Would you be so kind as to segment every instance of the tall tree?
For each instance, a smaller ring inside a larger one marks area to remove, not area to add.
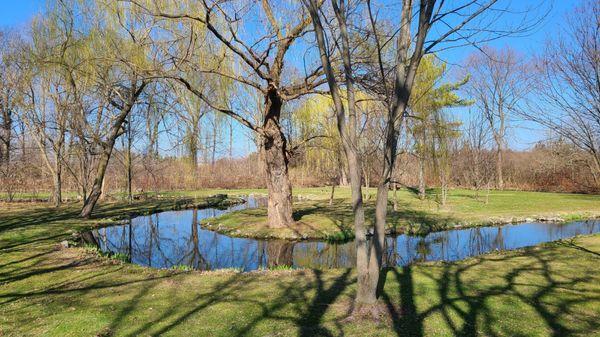
[[[138,21],[136,17],[127,15],[117,4],[111,1],[93,3],[83,3],[88,6],[78,21],[89,25],[85,31],[91,32],[85,37],[85,52],[95,51],[87,56],[88,67],[85,72],[75,72],[80,78],[90,80],[94,83],[96,108],[94,118],[90,118],[86,111],[82,111],[76,120],[76,125],[85,140],[92,143],[98,157],[95,176],[91,190],[81,211],[81,217],[89,217],[101,194],[107,167],[117,138],[126,132],[125,126],[128,116],[137,104],[150,80],[154,63],[151,48],[151,36],[154,26]]]
[[[481,52],[471,56],[467,63],[467,68],[471,78],[466,87],[466,92],[476,101],[475,105],[480,114],[484,117],[492,133],[496,148],[496,186],[499,190],[504,188],[503,165],[503,155],[506,144],[507,131],[511,121],[518,110],[518,106],[530,91],[530,78],[528,66],[521,57],[509,47],[498,50],[488,47],[482,47]]]
[[[494,6],[498,1],[492,0],[483,2],[469,1],[460,4],[431,0],[422,0],[415,4],[410,0],[403,1],[399,13],[394,13],[393,17],[401,18],[395,28],[396,34],[395,56],[391,63],[385,59],[385,50],[389,37],[382,34],[376,13],[371,5],[371,1],[366,1],[377,57],[375,61],[377,72],[371,73],[371,78],[383,85],[380,95],[387,112],[384,118],[383,147],[383,166],[377,193],[374,230],[371,244],[367,247],[364,227],[362,201],[357,194],[360,189],[360,182],[358,178],[351,183],[355,216],[355,229],[357,248],[357,261],[358,283],[355,310],[356,314],[370,313],[377,314],[377,292],[384,248],[385,230],[388,200],[388,192],[397,153],[397,144],[402,122],[408,115],[407,111],[417,71],[422,58],[425,54],[434,52],[440,48],[448,48],[460,42],[473,44],[481,41],[477,39],[477,33],[486,32],[485,40],[497,38],[507,33],[525,29],[530,26],[522,23],[514,29],[495,31],[489,27],[499,19],[497,13],[506,13],[506,7]],[[331,4],[337,24],[330,39],[326,39],[319,9],[315,0],[304,0],[313,20],[313,25],[321,59],[331,94],[340,96],[341,91],[340,87],[344,84],[348,97],[348,110],[351,117],[355,102],[351,97],[354,92],[354,71],[348,29],[349,7],[344,0],[332,0]],[[345,110],[339,97],[335,106],[338,117],[338,126],[343,139],[347,134],[345,123]],[[339,49],[344,77],[344,81],[339,81],[333,68],[333,56],[331,50]],[[350,147],[347,153],[349,163],[353,159],[354,150]],[[388,86],[386,81],[390,76],[394,79],[392,85]],[[440,27],[430,34],[433,26]],[[355,160],[355,168],[361,164]],[[336,41],[329,46],[328,41]]]
[[[409,123],[409,129],[414,139],[416,156],[418,163],[418,194],[420,199],[424,199],[426,187],[425,178],[425,168],[428,157],[434,154],[433,148],[434,140],[444,140],[445,137],[439,138],[443,135],[450,135],[445,129],[451,125],[444,122],[440,111],[445,108],[468,105],[472,103],[461,99],[455,92],[468,81],[468,76],[456,83],[442,83],[447,70],[445,63],[436,62],[434,55],[426,55],[420,65],[416,77],[412,96],[409,105],[411,112],[414,117]],[[440,158],[432,156],[430,157],[436,161]]]
[[[588,164],[597,188],[600,190],[600,5],[597,1],[586,0],[568,16],[558,35],[550,40],[544,53],[536,62],[538,77],[532,99],[520,112],[527,118],[551,129],[557,135],[568,140],[589,155]]]
[[[73,88],[70,83],[69,75],[62,66],[73,57],[72,51],[68,48],[74,42],[73,37],[74,23],[71,16],[64,13],[61,7],[51,9],[45,18],[38,18],[32,22],[31,42],[22,52],[22,68],[27,70],[27,75],[23,80],[27,88],[22,101],[22,118],[38,148],[47,167],[53,178],[54,189],[52,199],[56,207],[60,206],[62,199],[62,188],[63,170],[68,161],[67,155],[68,131],[68,124],[75,105]]]
[[[339,81],[332,63],[332,53],[326,39],[326,32],[321,19],[318,0],[304,0],[305,4],[311,16],[317,44],[319,49],[320,57],[336,112],[337,129],[341,138],[344,152],[348,165],[354,221],[355,241],[357,256],[358,286],[356,300],[357,310],[361,310],[363,306],[375,302],[371,299],[370,282],[368,271],[368,263],[366,229],[364,219],[364,212],[361,182],[362,164],[360,160],[358,145],[358,122],[356,108],[356,93],[350,48],[346,5],[344,1],[331,1],[331,9],[335,15],[339,29],[339,50],[343,63],[343,72],[345,81]],[[342,96],[342,86],[345,86],[345,93],[348,101],[347,108],[343,105]]]
[[[173,39],[180,42],[180,48],[165,48],[166,57],[174,61],[174,70],[166,75],[184,85],[188,90],[201,99],[214,111],[231,117],[258,135],[260,148],[267,178],[268,200],[268,226],[274,228],[293,227],[292,208],[292,192],[288,169],[288,141],[283,133],[281,124],[282,108],[285,103],[312,92],[322,83],[320,66],[305,70],[303,75],[293,76],[298,70],[289,58],[298,55],[295,50],[298,40],[305,35],[310,25],[310,19],[295,3],[264,0],[259,2],[235,1],[190,1],[183,4],[171,1],[152,1],[130,0],[132,4],[145,14],[165,20],[167,28],[173,33]],[[196,74],[223,78],[233,81],[236,87],[258,92],[263,96],[263,102],[258,108],[261,118],[256,122],[244,114],[243,109],[233,107],[230,100],[224,101],[202,91],[189,79]],[[227,63],[239,64],[238,69],[222,68]],[[256,25],[254,21],[257,17],[264,21],[264,25]],[[211,46],[214,42],[218,47],[210,56]],[[225,58],[214,57],[225,50]],[[208,64],[205,60],[211,58],[218,60]]]

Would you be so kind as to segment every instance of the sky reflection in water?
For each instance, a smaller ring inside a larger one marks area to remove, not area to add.
[[[234,206],[225,210],[212,209],[172,211],[134,218],[126,225],[102,228],[92,232],[102,250],[129,255],[131,263],[158,268],[169,268],[182,265],[201,270],[235,268],[247,271],[282,265],[318,269],[353,267],[355,262],[355,251],[354,242],[335,244],[323,242],[297,242],[233,238],[203,229],[199,225],[200,220],[220,215],[230,211],[257,206],[261,201],[250,197],[248,203]],[[384,260],[385,265],[405,265],[419,261],[433,261],[437,260],[454,261],[496,250],[508,250],[600,231],[600,221],[581,221],[561,224],[553,223],[525,223],[514,225],[461,229],[432,233],[424,237],[402,235],[386,238],[386,249]]]

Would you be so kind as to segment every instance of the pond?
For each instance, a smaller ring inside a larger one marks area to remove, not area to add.
[[[333,243],[314,241],[293,242],[289,241],[234,238],[201,228],[200,220],[236,210],[261,206],[263,200],[250,197],[247,202],[223,210],[214,208],[195,210],[171,211],[133,218],[127,224],[98,229],[91,232],[96,245],[104,252],[119,253],[133,263],[156,268],[186,267],[199,270],[211,270],[231,268],[247,271],[285,265],[297,268],[315,268],[320,269],[353,267],[356,259],[354,242],[342,243]],[[386,237],[384,263],[388,266],[409,264],[424,261],[454,261],[496,250],[509,250],[572,237],[578,235],[600,232],[600,221],[579,221],[567,223],[523,223],[512,225],[449,230],[421,236],[400,235]]]

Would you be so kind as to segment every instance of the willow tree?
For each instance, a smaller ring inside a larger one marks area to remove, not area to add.
[[[418,195],[420,199],[424,199],[426,190],[425,173],[426,161],[430,156],[435,162],[435,167],[441,169],[437,155],[444,153],[441,148],[435,151],[437,145],[444,147],[446,136],[452,135],[453,124],[447,122],[440,110],[446,108],[467,105],[473,103],[461,99],[455,92],[468,81],[468,76],[456,83],[443,83],[446,72],[446,63],[437,62],[434,55],[426,55],[418,68],[411,99],[409,103],[409,108],[413,117],[409,123],[409,129],[415,142],[415,152],[418,162]],[[443,175],[442,171],[438,172]]]
[[[320,78],[322,68],[301,62],[303,55],[300,40],[308,31],[310,20],[300,5],[292,2],[268,1],[204,1],[195,0],[183,2],[169,0],[159,1],[130,0],[125,2],[137,8],[139,12],[161,21],[166,34],[171,34],[172,39],[163,50],[165,58],[173,61],[171,69],[165,73],[165,77],[171,78],[185,86],[188,90],[205,102],[213,111],[227,115],[258,135],[260,150],[266,171],[268,195],[268,224],[271,229],[293,226],[292,209],[292,190],[288,174],[289,146],[281,126],[282,108],[285,103],[315,91],[316,87],[325,82]],[[254,121],[246,112],[245,107],[237,105],[235,95],[223,103],[213,92],[205,93],[190,79],[199,74],[205,77],[219,77],[231,80],[239,93],[246,91],[257,93],[263,97],[262,102],[254,108],[260,117]],[[223,68],[222,64],[235,64],[237,67]],[[217,57],[223,49],[226,56]],[[256,24],[257,18],[262,24]]]
[[[62,1],[61,5],[74,9],[65,11],[74,17],[73,11],[78,10],[76,23],[80,32],[79,43],[72,45],[77,49],[77,54],[84,58],[83,66],[68,64],[75,88],[84,83],[90,89],[85,93],[87,101],[91,101],[92,108],[80,107],[72,120],[72,126],[82,141],[91,144],[90,150],[96,157],[95,177],[89,194],[86,198],[81,213],[81,217],[89,217],[101,194],[106,171],[117,139],[127,131],[125,125],[129,115],[139,101],[150,80],[151,69],[155,66],[150,48],[150,36],[153,28],[136,21],[134,17],[128,16],[112,1],[97,1],[95,2],[84,2],[71,6]]]
[[[37,146],[41,156],[52,178],[54,187],[51,199],[57,207],[62,203],[62,182],[65,169],[77,179],[77,175],[71,166],[68,156],[68,145],[73,139],[68,127],[79,102],[73,81],[71,70],[67,65],[81,62],[76,46],[79,38],[75,32],[75,21],[73,12],[62,4],[50,6],[45,16],[36,17],[31,23],[29,40],[19,48],[19,64],[23,74],[22,81],[23,91],[20,103],[20,116],[29,131],[32,139]]]
[[[328,178],[332,186],[347,183],[347,164],[343,155],[343,147],[340,136],[336,126],[336,117],[333,99],[331,95],[314,95],[307,99],[293,111],[291,120],[292,148],[296,152],[300,149],[303,156],[302,162],[306,170]],[[362,126],[357,134],[357,143],[358,155],[365,159],[376,150],[379,139],[376,126],[378,119],[376,115],[378,103],[363,92],[357,92],[356,97],[360,101],[356,106],[357,119],[362,120]],[[344,96],[341,103],[347,108],[348,100]],[[365,185],[369,179],[365,174]],[[307,139],[312,142],[306,147]]]
[[[33,20],[32,28],[32,34],[31,44],[22,50],[22,67],[27,70],[22,82],[26,88],[21,101],[21,117],[30,132],[32,138],[37,146],[49,172],[52,177],[54,187],[51,199],[56,207],[60,206],[62,201],[62,182],[63,168],[66,161],[67,129],[73,105],[72,94],[67,76],[60,65],[67,56],[66,46],[72,43],[70,36],[72,26],[67,25],[58,28],[54,19],[56,13],[51,13],[44,19]]]

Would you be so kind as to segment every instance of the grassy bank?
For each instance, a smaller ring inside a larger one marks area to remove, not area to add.
[[[40,205],[3,205],[0,209],[0,336],[143,336],[147,335],[250,336],[407,336],[487,335],[492,336],[590,336],[600,333],[600,275],[597,268],[600,258],[600,236],[591,236],[512,252],[492,254],[455,263],[420,264],[405,268],[387,270],[381,299],[390,314],[389,320],[378,324],[343,321],[351,307],[355,286],[354,270],[315,271],[311,270],[258,272],[243,274],[228,272],[186,272],[148,269],[101,257],[82,248],[59,249],[57,244],[72,232],[93,226],[99,219],[84,221],[76,217],[78,206],[67,206],[58,210]],[[129,212],[140,212],[169,206],[166,200],[131,204],[102,204],[96,216],[106,218]]]
[[[393,209],[393,195],[391,191],[387,228],[389,232],[402,233],[406,232],[420,234],[450,228],[500,224],[526,221],[571,220],[595,218],[600,217],[600,195],[593,195],[512,191],[491,191],[487,198],[483,192],[478,196],[472,190],[451,190],[447,204],[443,206],[436,202],[436,190],[429,190],[426,200],[420,200],[412,190],[402,189],[397,192],[397,210]],[[294,204],[294,218],[297,222],[295,227],[275,230],[267,228],[266,209],[243,210],[203,221],[204,225],[211,229],[234,236],[268,238],[341,240],[353,237],[352,223],[353,219],[350,203],[350,192],[348,188],[336,188],[333,205],[329,203],[330,188],[296,189],[295,194],[303,199]],[[374,207],[375,189],[370,189],[366,194],[365,209],[367,225],[371,226],[374,219]]]

